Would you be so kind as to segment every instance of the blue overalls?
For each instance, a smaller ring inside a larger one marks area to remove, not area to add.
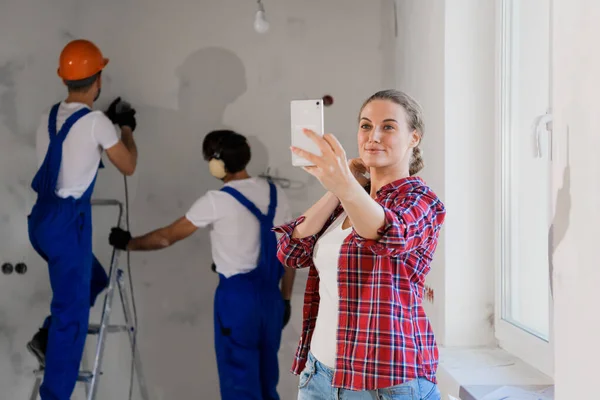
[[[222,400],[278,400],[277,385],[279,376],[278,355],[283,325],[284,305],[279,286],[284,270],[277,257],[277,242],[275,234],[272,230],[277,203],[277,194],[275,185],[270,181],[270,203],[267,215],[263,215],[256,206],[235,189],[226,186],[221,190],[231,195],[251,212],[260,221],[261,246],[258,266],[249,273],[239,274],[226,278],[220,274],[219,284],[216,290],[214,306],[215,328],[215,347]]]
[[[45,158],[32,183],[32,188],[38,195],[36,203],[28,217],[29,237],[32,245],[38,254],[48,263],[49,275],[53,296],[51,304],[51,314],[44,323],[44,327],[49,329],[45,363],[45,371],[43,383],[40,389],[41,400],[69,400],[75,386],[87,334],[90,306],[94,304],[96,296],[106,287],[108,280],[105,270],[92,253],[92,231],[91,198],[95,183],[96,177],[79,200],[72,197],[64,199],[56,196],[56,187],[61,164],[63,143],[73,125],[91,111],[87,107],[71,115],[57,133],[57,115],[60,104],[56,104],[50,112],[48,129],[50,140]]]

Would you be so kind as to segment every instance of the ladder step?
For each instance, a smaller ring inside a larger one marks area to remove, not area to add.
[[[89,383],[92,379],[94,374],[90,371],[80,371],[77,380],[79,382]],[[42,378],[44,374],[44,370],[45,369],[41,368],[39,369],[34,371],[34,376],[37,378]]]
[[[78,382],[83,382],[90,383],[93,377],[93,373],[90,371],[80,371],[79,375],[78,376]]]
[[[128,327],[125,325],[107,325],[106,328],[106,333],[124,332],[128,331]],[[100,324],[89,324],[88,330],[88,334],[91,335],[95,335],[99,334],[100,330]]]

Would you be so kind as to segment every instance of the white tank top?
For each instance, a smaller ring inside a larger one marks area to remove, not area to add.
[[[345,238],[350,234],[352,228],[342,229],[342,225],[346,218],[346,213],[342,213],[318,240],[313,253],[313,260],[319,275],[319,293],[320,299],[317,320],[311,343],[311,352],[318,361],[330,368],[335,369],[339,302],[338,287],[338,263],[341,247]]]

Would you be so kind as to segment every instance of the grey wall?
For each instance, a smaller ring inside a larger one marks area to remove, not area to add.
[[[249,170],[255,175],[268,167],[297,183],[288,192],[295,213],[300,213],[322,194],[320,184],[289,164],[289,100],[332,94],[337,102],[326,111],[326,128],[338,136],[350,155],[356,154],[356,114],[363,99],[378,89],[394,85],[396,60],[392,1],[367,2],[355,0],[265,2],[272,30],[264,37],[252,31],[255,3],[229,0],[193,1],[63,1],[6,0],[0,6],[0,33],[4,39],[0,47],[0,263],[25,261],[29,267],[27,275],[0,275],[0,400],[25,399],[31,389],[34,361],[24,347],[48,311],[50,294],[46,267],[30,248],[26,231],[26,216],[35,200],[29,184],[35,170],[33,134],[42,110],[64,97],[64,90],[56,75],[58,53],[68,40],[85,36],[97,43],[111,60],[106,72],[100,106],[106,106],[113,96],[124,95],[138,110],[137,140],[140,154],[138,172],[129,179],[132,231],[139,233],[162,226],[183,215],[196,198],[219,183],[210,177],[200,155],[201,138],[212,128],[230,127],[250,136],[254,157]],[[217,277],[209,270],[210,258],[208,232],[202,232],[166,251],[131,255],[140,326],[139,344],[152,399],[218,398],[212,327],[212,300]],[[129,362],[127,340],[113,337],[109,342],[100,399],[126,398],[128,386]],[[300,272],[295,290],[292,323],[285,329],[281,355],[281,399],[295,399],[297,379],[288,373],[299,335],[305,272]],[[95,251],[106,266],[110,253],[106,237],[116,217],[113,211],[103,210],[95,213]],[[122,178],[111,165],[100,174],[95,197],[124,199]],[[118,322],[122,316],[116,311],[114,321]]]

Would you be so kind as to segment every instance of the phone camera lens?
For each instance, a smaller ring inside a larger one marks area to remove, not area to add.
[[[316,103],[317,107],[320,103],[318,100]]]

